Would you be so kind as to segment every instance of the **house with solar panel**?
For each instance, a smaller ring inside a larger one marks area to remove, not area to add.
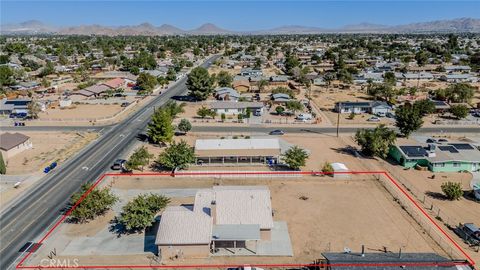
[[[426,167],[433,172],[454,172],[467,171],[471,172],[480,171],[480,150],[475,146],[469,143],[461,142],[448,142],[444,143],[421,144],[409,143],[400,143],[390,148],[389,155],[401,165],[407,168],[418,167],[416,166]]]

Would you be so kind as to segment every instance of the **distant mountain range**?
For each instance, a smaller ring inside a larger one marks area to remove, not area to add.
[[[311,34],[334,33],[459,33],[463,32],[480,33],[480,19],[468,18],[459,18],[451,20],[442,20],[401,25],[392,26],[364,23],[349,25],[336,29],[295,25],[283,26],[271,29],[250,31],[235,31],[224,29],[210,23],[206,23],[195,29],[189,30],[184,30],[174,26],[166,24],[159,26],[155,26],[149,23],[143,23],[138,25],[128,26],[114,26],[114,27],[98,25],[84,25],[68,27],[60,27],[49,25],[39,21],[33,20],[15,24],[5,24],[0,26],[0,34],[47,34],[70,35],[107,35],[111,36],[120,35],[142,35],[153,36],[158,35],[162,36],[167,35],[254,35],[277,34]]]

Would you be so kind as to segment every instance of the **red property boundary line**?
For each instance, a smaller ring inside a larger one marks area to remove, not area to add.
[[[190,172],[168,173],[131,173],[127,174],[121,173],[106,173],[102,175],[54,225],[30,250],[21,260],[16,266],[16,269],[94,269],[133,269],[156,268],[219,268],[238,267],[238,264],[234,265],[111,265],[65,266],[44,266],[40,265],[34,266],[27,266],[23,265],[27,258],[41,246],[43,242],[47,239],[58,226],[63,223],[72,212],[86,197],[100,183],[108,176],[152,176],[169,177],[223,175],[227,176],[256,175],[326,175],[334,173],[328,173],[312,171],[308,172],[291,171],[259,172],[220,172]],[[314,266],[321,267],[326,267],[330,266],[337,267],[391,267],[412,266],[417,267],[434,266],[442,266],[446,267],[450,266],[465,265],[474,266],[475,262],[434,220],[393,177],[384,171],[356,171],[354,172],[338,172],[334,174],[350,174],[359,175],[363,174],[376,175],[383,175],[399,189],[408,199],[448,240],[466,259],[466,261],[458,262],[454,261],[448,262],[424,263],[362,263],[348,264],[344,263],[330,264],[252,264],[252,266],[263,267],[310,267]]]

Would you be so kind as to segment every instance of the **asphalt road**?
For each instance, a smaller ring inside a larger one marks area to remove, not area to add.
[[[116,126],[114,125],[109,125],[105,126],[36,126],[14,127],[1,127],[2,131],[18,132],[25,131],[92,131],[101,131],[106,132]],[[197,132],[229,133],[237,133],[241,132],[246,133],[266,133],[278,128],[274,127],[256,126],[239,126],[219,125],[217,126],[193,126],[192,131]],[[451,133],[460,133],[458,134],[471,133],[480,134],[480,127],[466,127],[458,126],[460,127],[451,126],[449,127],[425,127],[415,132],[420,134]],[[325,133],[329,134],[336,133],[336,127],[314,127],[310,128],[306,127],[297,127],[293,124],[292,126],[279,128],[288,133]],[[353,133],[361,127],[340,127],[339,133]]]
[[[274,127],[254,126],[245,127],[239,126],[227,126],[220,125],[216,126],[192,126],[192,132],[201,132],[224,133],[264,133],[266,134],[275,129],[280,129],[288,133],[306,133],[329,134],[336,134],[336,127],[315,127],[311,128],[307,127],[295,127],[295,125],[288,127],[282,127],[278,128]],[[416,132],[417,134],[454,133],[458,133],[462,134],[467,133],[480,134],[480,128],[472,127],[425,127],[427,128],[422,128]],[[355,133],[361,127],[339,127],[339,133]]]
[[[7,269],[20,256],[19,249],[27,242],[33,240],[43,232],[60,216],[67,206],[70,196],[79,189],[82,184],[95,181],[122,153],[136,142],[136,136],[144,130],[149,121],[154,108],[161,106],[171,98],[175,96],[184,94],[187,90],[185,85],[186,77],[180,80],[167,91],[158,96],[119,124],[104,128],[103,135],[65,163],[60,165],[25,194],[15,201],[14,206],[4,210],[0,216],[0,269]],[[214,56],[201,65],[207,67],[219,56]],[[44,126],[42,130],[50,130]]]

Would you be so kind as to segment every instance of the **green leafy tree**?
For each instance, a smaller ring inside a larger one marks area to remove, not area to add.
[[[161,195],[151,194],[143,194],[138,196],[131,201],[126,204],[122,209],[122,213],[117,219],[118,223],[122,225],[125,228],[126,232],[133,233],[137,232],[142,231],[153,224],[155,216],[158,212],[166,207],[170,201],[170,199],[166,197]]]
[[[466,105],[460,104],[456,105],[452,105],[449,110],[450,113],[458,119],[462,119],[468,116],[469,110],[469,109]]]
[[[282,106],[277,106],[275,109],[275,110],[277,114],[277,115],[281,115],[285,110],[286,109]]]
[[[48,75],[53,74],[55,71],[53,63],[51,61],[47,61],[45,66],[42,70],[39,75],[40,77],[44,77]]]
[[[175,81],[177,79],[176,72],[174,68],[170,68],[167,72],[167,74],[166,79],[170,81]]]
[[[150,122],[147,127],[148,128],[147,133],[152,142],[158,144],[163,143],[163,144],[171,142],[174,135],[174,128],[172,124],[172,118],[169,112],[162,109],[160,109],[155,111]]]
[[[126,168],[129,170],[139,170],[143,171],[144,167],[145,166],[149,164],[151,159],[154,157],[153,154],[149,153],[146,147],[142,146],[134,151],[134,152],[126,163]]]
[[[151,94],[157,83],[157,79],[153,76],[147,73],[143,72],[138,76],[137,81],[137,85],[142,89],[142,93],[147,94]]]
[[[374,129],[361,129],[356,132],[355,136],[355,140],[360,146],[363,153],[369,156],[376,156],[384,158],[386,157],[391,146],[395,143],[396,135],[394,131],[389,129],[385,125],[381,124]]]
[[[385,84],[386,83],[391,85],[395,85],[396,84],[396,80],[395,75],[393,72],[386,72],[384,75]]]
[[[293,75],[293,69],[300,66],[300,62],[298,58],[294,55],[290,53],[287,53],[285,61],[285,70],[288,75]]]
[[[340,69],[337,73],[337,79],[346,84],[350,84],[353,83],[353,76],[350,72],[345,69]]]
[[[290,98],[295,98],[295,94],[294,91],[286,87],[277,87],[270,92],[273,94],[277,94],[279,93],[289,95]]]
[[[288,101],[285,105],[287,109],[291,111],[295,114],[296,111],[300,111],[303,110],[304,107],[302,103],[298,101],[294,100],[292,101]]]
[[[420,51],[418,51],[415,56],[415,60],[416,60],[418,65],[421,66],[425,66],[423,65],[427,64],[429,56],[428,53],[422,50]]]
[[[209,75],[208,70],[202,67],[195,67],[188,75],[187,81],[186,85],[190,92],[190,95],[198,100],[206,100],[213,91],[214,79]]]
[[[13,70],[7,66],[0,66],[0,88],[2,88],[5,86],[9,86],[15,84],[15,79]]]
[[[423,123],[422,115],[420,111],[414,106],[410,106],[404,105],[406,106],[401,106],[396,109],[395,112],[396,123],[395,124],[399,129],[402,135],[408,138],[410,134],[422,127]]]
[[[165,110],[169,113],[172,118],[172,119],[177,117],[177,115],[185,112],[184,106],[185,108],[186,104],[187,103],[178,103],[174,101],[168,101],[166,105],[165,103],[164,110]]]
[[[282,157],[285,164],[290,168],[294,170],[297,170],[301,168],[299,167],[305,166],[307,158],[308,158],[308,153],[303,149],[297,146],[293,146],[284,153]]]
[[[327,162],[325,162],[322,167],[321,171],[326,174],[331,174],[335,171],[334,170],[332,166],[331,163]]]
[[[450,102],[459,103],[463,103],[461,102],[467,103],[471,101],[474,96],[476,88],[467,83],[457,83],[451,85],[445,89],[445,91],[446,99]]]
[[[38,114],[41,110],[40,106],[37,100],[35,98],[31,100],[32,101],[28,103],[27,108],[28,111],[31,118],[36,119],[38,118]]]
[[[181,120],[178,126],[178,129],[185,134],[191,130],[192,128],[192,124],[186,119],[181,119]]]
[[[74,208],[69,217],[69,220],[76,223],[84,223],[94,219],[98,216],[102,215],[111,208],[118,199],[111,191],[109,188],[93,188],[91,183],[82,185],[82,186],[79,192],[73,194],[70,200],[70,204],[73,206],[80,200],[87,191],[92,190],[88,195],[84,197],[82,201]]]
[[[388,84],[389,83],[386,83],[382,84],[370,84],[367,89],[367,93],[371,96],[376,100],[380,98],[386,101],[390,101],[395,98],[396,94],[395,90],[393,89],[392,85]]]
[[[3,158],[3,154],[1,152],[0,155],[0,174],[4,175],[5,173],[6,175],[6,165]]]
[[[451,181],[443,183],[442,183],[441,187],[442,191],[446,197],[450,200],[458,200],[462,197],[463,193],[463,191],[461,183],[457,182],[449,182]]]
[[[172,170],[176,168],[181,169],[187,168],[189,164],[195,162],[195,156],[194,149],[183,140],[178,143],[174,142],[161,153],[157,159],[157,163],[164,168]]]
[[[213,118],[214,118],[216,113],[212,110],[207,108],[208,107],[202,106],[197,111],[197,115],[203,119],[209,116]]]
[[[435,112],[435,103],[432,101],[428,99],[424,99],[424,100],[415,101],[413,104],[414,108],[418,110],[420,114],[424,116],[427,115],[431,114]]]
[[[41,83],[42,87],[46,87],[44,88],[50,87],[51,84],[49,80],[46,79],[48,78],[43,78],[41,81]]]
[[[229,72],[222,70],[217,74],[216,79],[218,86],[223,87],[232,87],[233,77]]]
[[[162,88],[166,85],[168,85],[169,81],[166,77],[161,76],[157,78],[157,82]]]
[[[7,55],[0,55],[0,65],[7,64],[9,61],[9,56]]]

